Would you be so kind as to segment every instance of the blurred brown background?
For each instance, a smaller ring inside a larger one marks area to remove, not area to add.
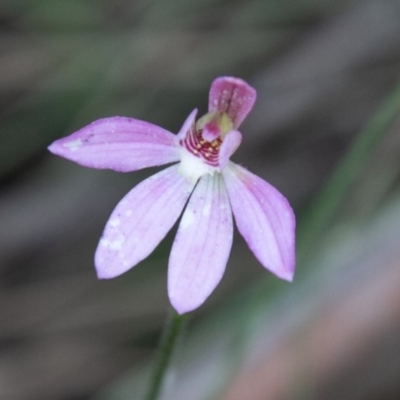
[[[0,400],[34,400],[139,399],[146,381],[147,366],[152,357],[168,307],[166,292],[166,264],[174,233],[170,233],[153,255],[133,270],[113,281],[96,281],[92,257],[105,222],[122,195],[154,170],[127,174],[86,169],[50,155],[45,148],[51,142],[100,117],[123,115],[144,119],[176,133],[193,107],[206,111],[209,84],[218,75],[234,75],[246,79],[259,91],[256,106],[242,127],[243,143],[233,158],[277,187],[291,202],[300,218],[305,219],[314,199],[359,134],[394,89],[400,79],[400,2],[396,0],[206,0],[190,1],[1,0],[0,11]],[[279,282],[261,268],[237,233],[224,280],[206,304],[193,315],[167,387],[165,399],[279,400],[283,399],[398,400],[400,396],[400,268],[399,118],[396,118],[359,173],[338,212],[300,264],[293,285]],[[250,301],[255,285],[261,280],[272,289],[265,295]],[[244,315],[247,329],[239,330]]]

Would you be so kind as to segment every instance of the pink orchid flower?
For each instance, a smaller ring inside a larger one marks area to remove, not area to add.
[[[233,230],[232,211],[239,231],[260,263],[280,278],[291,281],[294,273],[294,240],[295,220],[293,212],[287,200],[273,186],[228,159],[241,143],[242,135],[237,129],[253,107],[257,92],[243,80],[232,77],[220,77],[213,81],[209,95],[209,112],[196,122],[197,109],[192,112],[177,135],[149,123],[131,118],[115,117],[98,120],[76,132],[51,144],[48,149],[53,153],[87,167],[128,172],[148,167],[178,162],[140,183],[123,198],[113,211],[106,225],[95,254],[95,265],[99,278],[113,278],[125,272],[147,257],[156,247],[175,223],[185,208],[170,254],[168,272],[168,292],[171,303],[178,313],[182,314],[194,310],[206,300],[222,278],[232,246]]]

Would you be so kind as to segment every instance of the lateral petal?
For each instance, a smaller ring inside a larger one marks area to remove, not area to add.
[[[227,164],[231,156],[237,149],[240,145],[242,138],[242,136],[240,132],[236,130],[232,130],[227,133],[221,145],[219,155],[219,166],[222,170]]]
[[[295,217],[292,209],[285,197],[268,183],[240,166],[230,162],[223,172],[224,177],[236,223],[241,234],[254,254],[263,266],[279,277],[289,281],[293,279],[295,264]]]
[[[201,178],[190,199],[181,221],[178,230],[172,249],[169,261],[168,278],[168,292],[171,303],[178,313],[182,314],[190,311],[200,306],[212,292],[222,278],[228,259],[232,243],[233,227],[231,210],[228,195],[221,174],[212,175],[208,174]]]
[[[251,110],[256,99],[256,90],[241,79],[233,77],[219,77],[212,82],[209,94],[209,112],[218,111],[227,113],[233,123],[233,128],[237,129]]]
[[[174,165],[152,176],[139,184],[134,188],[121,200],[112,213],[106,225],[95,255],[95,264],[97,272],[99,278],[112,278],[125,272],[148,256],[165,236],[174,224],[181,213],[190,194],[194,188],[194,184],[189,183],[184,177],[177,173],[178,166]]]
[[[110,118],[100,119],[64,138],[55,141],[47,148],[53,153],[87,167],[102,169],[110,169],[123,172],[133,171],[148,167],[179,161],[178,149],[175,142],[176,136],[158,126],[137,119],[121,117],[112,117]]]

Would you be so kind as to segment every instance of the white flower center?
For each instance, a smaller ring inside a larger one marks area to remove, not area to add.
[[[219,171],[219,169],[208,164],[203,161],[203,159],[194,155],[189,151],[182,146],[180,149],[180,154],[181,160],[178,171],[180,173],[189,181],[193,183],[197,182],[200,177],[208,174],[212,174]]]

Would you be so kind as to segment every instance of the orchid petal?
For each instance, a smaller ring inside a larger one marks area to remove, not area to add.
[[[179,217],[190,194],[195,186],[177,173],[178,166],[174,165],[152,176],[139,184],[124,197],[113,211],[107,223],[95,254],[95,264],[99,278],[112,278],[125,272],[148,256],[165,236]]]
[[[245,169],[231,162],[223,172],[233,212],[239,231],[246,241],[249,247],[263,266],[279,277],[289,281],[293,279],[295,259],[294,251],[295,218],[292,209],[284,196],[268,183]]]
[[[214,80],[212,83],[209,94],[209,112],[217,111],[224,112],[229,116],[232,121],[234,130],[238,128],[252,108],[256,99],[256,90],[239,78],[229,77],[221,77]]]
[[[133,171],[148,167],[161,165],[174,162],[179,160],[179,153],[175,141],[175,135],[155,125],[137,119],[121,117],[112,117],[98,120],[74,133],[64,138],[55,141],[49,146],[49,150],[54,153],[84,166],[100,169],[110,169],[123,172]]]
[[[198,110],[194,109],[189,115],[186,119],[179,132],[177,135],[177,139],[178,141],[185,138],[190,130],[194,130],[195,128],[195,121]]]
[[[171,303],[178,313],[182,314],[190,311],[200,306],[212,292],[222,278],[228,259],[232,243],[233,230],[232,215],[227,192],[224,183],[220,174],[212,175],[208,174],[200,180],[190,199],[181,221],[172,249],[169,261],[168,278],[168,292]]]
[[[221,145],[219,153],[219,165],[221,169],[225,168],[225,167],[229,161],[229,159],[239,146],[243,137],[239,131],[234,130],[227,133]]]

